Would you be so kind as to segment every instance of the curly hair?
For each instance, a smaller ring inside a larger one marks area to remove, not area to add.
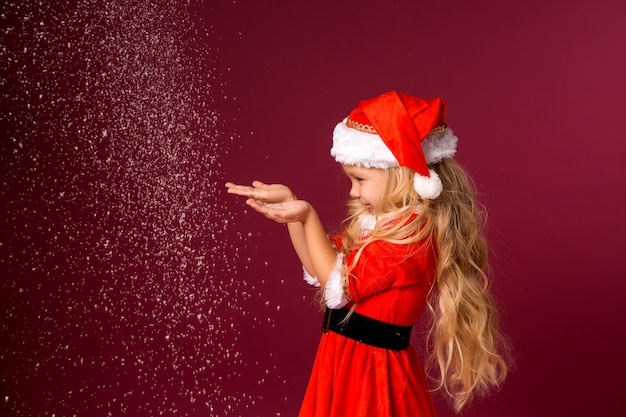
[[[462,167],[452,159],[445,159],[431,166],[441,178],[444,190],[439,197],[433,200],[422,199],[413,188],[413,171],[403,166],[384,170],[387,177],[386,186],[377,206],[378,220],[372,233],[364,237],[360,235],[360,218],[367,210],[357,201],[348,201],[348,216],[344,222],[346,232],[342,234],[342,251],[346,254],[352,250],[358,251],[350,268],[354,267],[364,247],[375,240],[384,240],[400,244],[407,244],[421,241],[434,246],[437,256],[436,278],[428,298],[428,310],[432,313],[427,341],[428,356],[425,362],[427,372],[435,382],[435,389],[446,393],[454,409],[458,412],[474,398],[484,395],[501,385],[506,376],[509,365],[508,343],[499,330],[498,313],[489,290],[488,246],[482,232],[484,210],[476,203],[474,185]]]

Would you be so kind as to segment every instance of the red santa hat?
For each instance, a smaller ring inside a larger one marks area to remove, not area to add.
[[[427,166],[446,158],[452,158],[456,151],[457,138],[444,122],[444,118],[447,106],[444,98],[438,98],[425,100],[405,94],[390,91],[372,99],[361,101],[358,107],[351,112],[347,118],[336,125],[333,134],[333,145],[330,152],[338,163],[386,169],[391,167],[404,166],[411,168],[415,172],[414,188],[422,198],[436,199],[442,191],[442,184],[438,174]]]

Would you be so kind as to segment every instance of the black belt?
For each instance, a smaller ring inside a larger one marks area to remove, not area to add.
[[[412,326],[402,326],[384,322],[353,312],[347,320],[343,322],[350,310],[346,308],[338,309],[332,309],[326,308],[324,318],[322,325],[322,331],[325,333],[332,331],[362,343],[381,348],[392,350],[401,350],[409,348]]]

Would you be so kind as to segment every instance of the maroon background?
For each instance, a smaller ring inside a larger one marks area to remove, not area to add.
[[[500,393],[469,408],[463,415],[499,416],[614,415],[622,408],[625,292],[624,275],[626,184],[622,120],[626,111],[626,6],[622,0],[551,2],[534,0],[518,3],[496,1],[366,2],[192,2],[190,9],[192,36],[177,25],[171,31],[190,37],[188,67],[201,85],[192,97],[194,122],[186,127],[206,134],[178,153],[179,160],[162,172],[135,170],[128,179],[112,176],[109,164],[89,165],[92,150],[77,132],[59,139],[49,135],[55,117],[73,118],[87,130],[115,132],[116,119],[136,116],[106,112],[120,107],[88,100],[77,115],[59,107],[37,119],[23,107],[25,92],[11,76],[4,77],[3,114],[26,115],[39,123],[28,127],[3,116],[2,171],[2,324],[0,412],[9,415],[243,415],[248,416],[295,415],[304,391],[319,337],[319,312],[312,290],[305,285],[284,229],[245,209],[243,201],[223,193],[222,182],[283,182],[315,205],[329,230],[337,230],[349,189],[329,151],[332,129],[359,101],[392,89],[424,97],[445,96],[449,105],[447,120],[460,139],[457,159],[472,173],[488,211],[495,294],[503,310],[502,325],[514,345],[517,365]],[[155,236],[143,218],[126,219],[133,210],[156,222],[165,214],[165,233],[187,232],[190,242],[162,247],[157,240],[144,247],[126,236]],[[185,175],[163,191],[167,197],[153,212],[143,210],[141,194],[153,178],[167,178],[168,171]],[[65,66],[70,77],[58,91],[82,91],[81,72]],[[180,262],[210,253],[208,267],[179,269]],[[99,242],[114,230],[117,257],[107,257]],[[126,154],[115,154],[104,140],[95,149],[123,167]],[[221,123],[215,128],[194,119],[217,110]],[[453,415],[443,401],[437,401],[440,416]],[[180,207],[191,207],[185,227],[180,219]],[[104,223],[93,220],[109,208],[114,212]],[[44,77],[34,63],[29,81]],[[202,76],[208,64],[216,72]]]
[[[624,301],[626,174],[622,166],[626,151],[622,122],[626,108],[626,4],[620,1],[520,2],[477,1],[414,2],[394,1],[382,6],[374,2],[316,2],[314,7],[287,1],[273,7],[242,5],[225,11],[220,32],[242,27],[242,39],[233,39],[221,58],[231,66],[229,91],[238,99],[237,130],[241,132],[240,151],[232,153],[225,171],[229,180],[246,182],[257,179],[289,183],[299,197],[313,202],[330,228],[337,225],[348,190],[328,153],[332,129],[360,100],[393,89],[425,97],[445,96],[449,105],[447,121],[460,138],[457,158],[473,175],[489,213],[488,237],[491,243],[495,293],[503,308],[503,327],[515,346],[517,365],[500,394],[469,409],[465,415],[498,416],[617,415],[623,385]],[[304,386],[318,336],[315,308],[301,299],[302,285],[289,283],[290,287],[271,296],[284,300],[286,315],[279,319],[276,340],[265,342],[267,349],[284,350],[294,398]],[[298,281],[298,268],[281,228],[253,215],[244,229],[263,231],[263,247],[255,256],[270,258],[272,273]],[[452,415],[444,403],[439,403],[440,416]],[[295,403],[284,411],[291,416]]]

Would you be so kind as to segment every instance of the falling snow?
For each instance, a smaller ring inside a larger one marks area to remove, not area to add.
[[[214,33],[194,20],[191,5],[180,2],[87,0],[52,2],[17,1],[0,4],[1,46],[1,176],[0,263],[2,302],[0,360],[0,415],[218,415],[241,415],[260,399],[252,393],[234,393],[228,388],[259,362],[243,356],[237,346],[239,326],[268,325],[281,306],[268,307],[266,316],[249,317],[244,302],[261,294],[256,284],[236,279],[237,270],[254,260],[240,258],[238,248],[250,237],[230,232],[227,207],[216,196],[216,184],[223,184],[220,160],[238,136],[225,131],[212,97],[224,96],[215,57],[218,51],[206,45]],[[266,375],[274,368],[266,363]]]

